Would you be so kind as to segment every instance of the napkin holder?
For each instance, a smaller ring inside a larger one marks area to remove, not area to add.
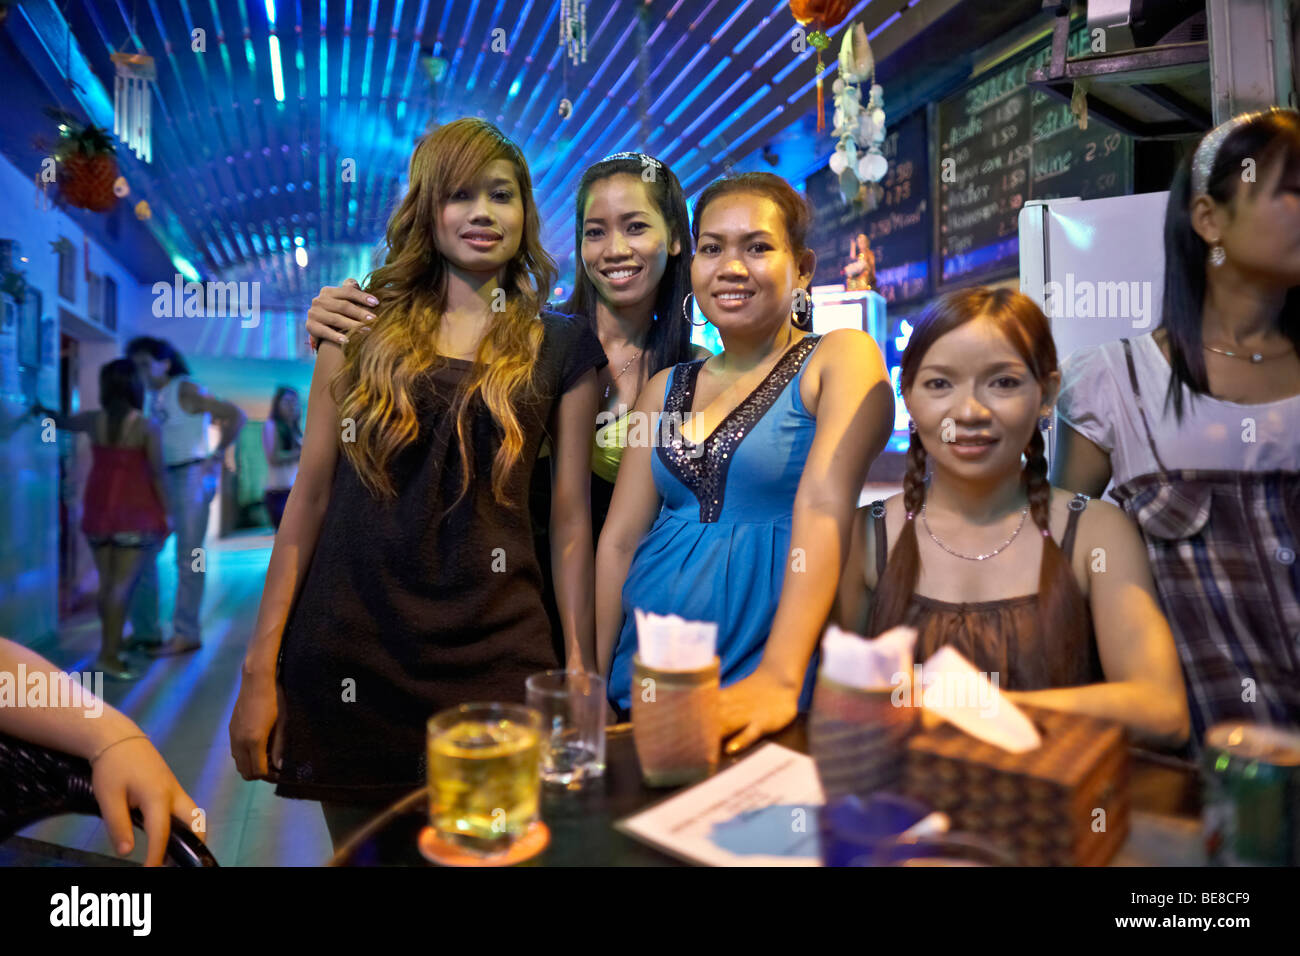
[[[1095,718],[1021,705],[1043,739],[1040,747],[1017,755],[970,736],[948,723],[915,734],[907,741],[901,791],[950,816],[953,829],[979,834],[1010,851],[1024,865],[1104,865],[1119,849],[1129,832],[1129,756],[1122,726]]]
[[[649,787],[670,787],[695,782],[711,775],[718,765],[721,743],[720,660],[715,656],[707,667],[691,670],[664,670],[647,666],[638,655],[634,656],[631,707],[633,737],[644,781]]]
[[[865,801],[877,790],[896,790],[901,774],[906,741],[918,726],[919,708],[894,705],[895,687],[864,689],[846,685],[819,674],[815,687],[808,732],[809,747],[827,802],[852,794]]]

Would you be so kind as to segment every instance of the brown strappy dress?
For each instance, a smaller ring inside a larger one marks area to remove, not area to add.
[[[1038,597],[1036,593],[997,600],[966,603],[945,602],[914,593],[906,611],[903,624],[916,628],[918,635],[914,651],[914,661],[921,663],[942,646],[954,647],[981,672],[999,674],[999,686],[1005,690],[1033,690],[1098,683],[1104,680],[1089,615],[1084,639],[1072,638],[1069,634],[1042,635],[1038,625]],[[884,502],[877,500],[871,504],[869,513],[874,522],[877,580],[883,575],[887,559],[887,540]],[[1069,515],[1061,546],[1068,560],[1072,553],[1078,518],[1090,498],[1078,493],[1069,503]]]

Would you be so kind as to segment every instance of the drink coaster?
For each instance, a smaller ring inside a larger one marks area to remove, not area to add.
[[[421,830],[418,840],[418,847],[422,855],[432,863],[449,866],[486,867],[509,866],[533,858],[548,846],[550,841],[550,830],[541,820],[532,822],[521,838],[517,840],[505,851],[487,856],[479,856],[441,838],[433,827],[426,826]]]

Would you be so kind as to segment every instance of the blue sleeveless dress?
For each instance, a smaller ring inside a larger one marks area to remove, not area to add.
[[[717,644],[723,687],[747,677],[759,665],[781,594],[785,570],[791,566],[790,544],[794,499],[814,437],[816,420],[800,399],[799,384],[807,359],[821,337],[807,334],[791,346],[759,385],[705,438],[702,449],[674,431],[668,443],[660,443],[652,457],[652,476],[661,500],[660,513],[634,554],[622,593],[624,621],[613,655],[608,682],[608,699],[625,713],[630,708],[632,665],[637,643],[634,609],[718,623]],[[666,384],[664,415],[691,413],[696,382],[704,359],[675,365]],[[805,680],[799,709],[808,710],[816,668],[815,656]]]

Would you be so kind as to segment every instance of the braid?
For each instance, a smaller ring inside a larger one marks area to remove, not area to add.
[[[1025,480],[1031,514],[1043,537],[1043,549],[1040,567],[1038,621],[1041,635],[1052,635],[1052,643],[1065,642],[1058,646],[1071,647],[1090,642],[1087,607],[1066,555],[1050,534],[1050,508],[1052,489],[1046,477],[1045,445],[1041,431],[1037,429],[1026,449]],[[1049,661],[1049,686],[1056,686],[1066,680],[1064,672],[1058,675],[1051,672],[1068,664],[1063,655],[1058,655]]]
[[[1047,479],[1047,468],[1044,439],[1041,431],[1035,428],[1032,438],[1025,451],[1026,463],[1024,467],[1024,474],[1030,512],[1044,538],[1050,541],[1050,515],[1051,487]]]
[[[903,622],[907,608],[914,593],[919,574],[919,553],[914,520],[924,502],[927,455],[918,433],[912,431],[907,456],[907,463],[903,486],[903,500],[907,518],[890,554],[883,573],[877,583],[871,609],[870,630],[873,636]]]
[[[906,456],[906,468],[903,486],[903,500],[906,514],[917,515],[924,501],[925,489],[926,453],[918,432],[912,432]]]

